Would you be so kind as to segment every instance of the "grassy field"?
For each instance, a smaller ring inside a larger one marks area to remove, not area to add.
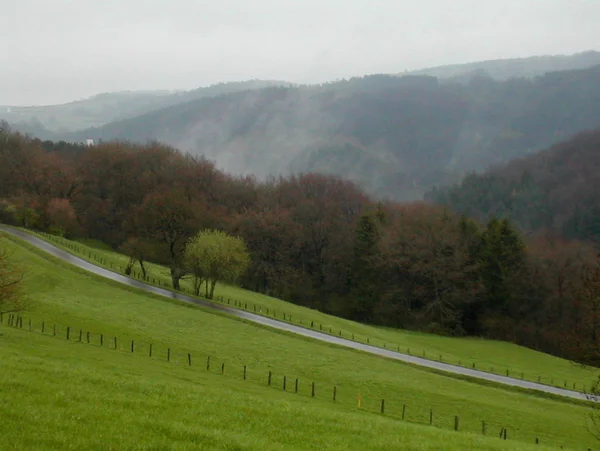
[[[584,391],[595,381],[599,370],[576,365],[571,362],[515,345],[509,343],[482,339],[445,337],[416,332],[368,326],[328,315],[290,303],[236,287],[219,284],[215,293],[224,303],[238,301],[238,307],[282,319],[285,312],[287,321],[308,327],[313,327],[324,332],[356,340],[389,349],[472,368],[560,387]],[[45,234],[37,235],[96,264],[121,272],[127,263],[128,257],[112,251],[101,243],[90,241],[80,243]],[[148,264],[149,283],[168,287],[170,279],[168,269],[155,264]],[[191,281],[185,279],[181,285],[189,293],[191,289]],[[136,271],[135,276],[141,277]]]
[[[309,400],[229,378],[225,381],[220,375],[146,359],[140,356],[124,354],[4,327],[0,329],[1,386],[2,450],[8,450],[133,450],[137,449],[170,450],[333,450],[350,449],[371,450],[394,449],[429,450],[464,450],[545,449],[549,448],[522,444],[395,421],[384,416],[355,411],[317,400]]]
[[[12,411],[21,407],[35,410],[35,405],[13,397],[29,398],[34,393],[46,392],[42,384],[56,384],[54,391],[73,394],[83,408],[89,397],[101,397],[103,389],[86,388],[91,376],[112,381],[113,387],[124,386],[125,394],[114,393],[121,403],[150,422],[138,395],[130,394],[138,377],[142,386],[163,386],[165,392],[177,391],[170,404],[170,418],[184,437],[193,437],[187,432],[194,415],[206,416],[209,408],[193,396],[223,396],[219,423],[236,424],[245,421],[255,401],[266,410],[284,401],[283,412],[279,407],[265,420],[271,429],[280,424],[293,423],[294,414],[316,418],[286,434],[303,436],[308,449],[325,449],[310,440],[330,440],[332,449],[340,448],[364,427],[380,431],[372,436],[377,449],[395,446],[395,434],[383,432],[386,427],[403,432],[409,423],[428,423],[432,410],[434,426],[447,430],[453,429],[455,416],[459,416],[461,431],[480,435],[484,420],[487,435],[498,437],[501,428],[507,428],[509,440],[503,444],[497,439],[488,446],[510,446],[534,443],[537,437],[544,444],[586,449],[596,443],[586,427],[589,406],[528,395],[500,387],[485,386],[440,375],[397,362],[271,330],[188,305],[178,304],[109,282],[71,267],[5,237],[0,239],[0,245],[13,249],[15,257],[29,268],[26,289],[30,302],[23,327],[27,330],[30,317],[34,333],[15,331],[21,334],[3,359],[2,385],[13,388],[2,392]],[[414,443],[405,449],[486,449],[488,443],[468,446],[434,428],[426,428],[428,432],[416,431],[413,436],[433,434],[420,448]],[[59,419],[65,404],[57,397],[58,407],[45,400],[47,412],[34,416],[42,428]],[[263,439],[261,430],[246,426],[245,438],[249,443],[224,449],[258,449]],[[186,388],[178,384],[193,384],[208,377],[205,387],[187,400]],[[77,422],[69,420],[64,434],[59,434],[52,440],[67,440],[69,434],[79,435]],[[11,358],[37,362],[38,371],[20,373],[27,365],[9,364]],[[24,416],[14,413],[0,413],[3,423],[19,425]],[[238,440],[235,432],[228,436],[224,425],[220,432],[213,431],[223,443]],[[280,430],[263,438],[278,444],[287,435]],[[173,433],[161,428],[148,434],[157,440]],[[341,424],[332,430],[324,429],[336,415],[342,415]],[[116,406],[104,407],[103,416],[114,419]],[[48,378],[43,369],[47,365],[63,375]],[[86,374],[80,374],[80,360],[90,358]],[[41,337],[42,320],[47,335],[52,335],[56,323],[57,337]],[[360,438],[353,449],[371,449]],[[96,407],[90,406],[85,418],[94,417]],[[381,399],[385,399],[385,415],[379,414]],[[363,400],[362,409],[356,407],[359,393]],[[299,393],[293,393],[296,377],[299,381]],[[139,419],[128,418],[139,431]],[[101,440],[101,434],[93,434],[87,440]],[[312,381],[316,387],[316,398],[311,397]],[[70,342],[65,341],[67,325],[70,329]],[[208,355],[211,359],[210,371],[205,370]],[[118,337],[117,350],[113,350],[113,337]],[[247,381],[242,380],[244,365],[247,369]],[[268,386],[268,371],[272,373],[272,386]],[[206,442],[218,449],[222,442]],[[257,417],[268,416],[257,407]],[[81,329],[84,345],[77,343]],[[192,357],[192,367],[188,368],[188,352]],[[288,383],[283,394],[283,375]],[[85,344],[89,330],[91,345]],[[336,403],[331,399],[336,386]],[[131,340],[135,342],[133,354],[130,347]],[[329,411],[318,419],[319,411]],[[477,440],[466,434],[464,440]],[[99,361],[99,368],[94,368],[93,361]],[[100,333],[105,340],[100,348]],[[171,361],[166,362],[168,347]],[[27,386],[25,375],[32,378]],[[391,440],[384,447],[381,440]],[[405,422],[401,421],[405,405]],[[150,343],[154,354],[149,357]],[[35,388],[38,379],[42,388]],[[54,344],[43,345],[39,340]],[[64,360],[71,362],[63,368]]]

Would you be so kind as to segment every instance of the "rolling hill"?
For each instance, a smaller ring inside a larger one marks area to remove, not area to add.
[[[285,82],[256,80],[250,81],[223,83],[187,91],[169,91],[165,90],[149,91],[129,91],[104,93],[85,99],[58,105],[30,106],[0,106],[0,119],[8,122],[15,128],[43,139],[52,139],[59,134],[103,125],[107,123],[137,116],[155,110],[197,99],[219,95],[225,93],[242,91],[286,84]]]
[[[511,78],[532,78],[550,72],[580,69],[588,68],[600,64],[600,52],[591,50],[570,55],[548,55],[519,58],[499,59],[460,64],[448,65],[427,68],[409,72],[415,75],[427,75],[450,80],[466,80],[478,74],[484,74],[498,80],[507,80]]]
[[[19,241],[3,236],[0,241],[28,269],[25,290],[31,301],[20,327],[4,315],[0,332],[3,369],[0,378],[11,400],[0,414],[6,429],[2,438],[7,449],[110,448],[141,449],[151,447],[186,449],[202,446],[214,449],[378,449],[390,447],[412,449],[527,449],[538,441],[545,447],[588,448],[594,440],[585,427],[589,407],[583,404],[539,397],[494,386],[484,386],[249,324],[221,314],[179,304],[107,281],[62,263]],[[508,430],[508,442],[497,438],[502,429]],[[336,386],[336,399],[332,399],[332,387]],[[358,407],[357,395],[364,401]]]
[[[500,165],[485,173],[469,175],[459,184],[434,190],[427,195],[428,200],[446,205],[455,210],[485,221],[492,215],[509,217],[524,231],[533,232],[545,229],[551,229],[566,237],[600,242],[600,198],[597,193],[600,182],[600,129],[594,129],[563,141],[535,155],[513,161],[504,165]]]
[[[434,186],[458,181],[465,174],[536,152],[577,132],[600,125],[600,66],[587,69],[549,73],[537,78],[496,81],[489,77],[478,76],[466,83],[441,83],[437,78],[426,76],[372,76],[318,86],[304,87],[274,87],[199,99],[62,137],[74,141],[90,137],[104,140],[161,141],[193,154],[202,154],[227,171],[240,174],[252,174],[262,178],[272,175],[306,172],[332,173],[360,183],[370,194],[395,200],[411,200],[419,198]]]

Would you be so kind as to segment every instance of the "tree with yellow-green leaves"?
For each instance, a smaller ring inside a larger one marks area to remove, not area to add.
[[[217,282],[235,282],[246,270],[251,260],[243,238],[229,235],[223,231],[215,230],[203,230],[189,240],[185,248],[184,254],[186,267],[194,277],[194,294],[199,295],[202,284],[205,283],[205,296],[212,300]]]

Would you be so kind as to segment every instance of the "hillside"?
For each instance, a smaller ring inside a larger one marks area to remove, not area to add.
[[[53,139],[57,134],[94,127],[98,127],[107,123],[137,116],[155,110],[197,99],[219,95],[225,93],[264,88],[270,86],[287,84],[283,82],[272,81],[250,80],[251,81],[223,83],[188,91],[130,91],[103,93],[89,98],[59,105],[35,106],[0,106],[0,120],[4,120],[20,131],[30,133],[42,139]]]
[[[552,249],[518,232],[510,222],[500,219],[482,225],[440,207],[419,203],[404,205],[372,201],[353,184],[332,176],[310,174],[261,182],[248,178],[237,178],[217,170],[213,164],[158,144],[106,143],[91,147],[71,147],[32,140],[6,130],[0,134],[0,206],[0,220],[10,224],[68,237],[96,240],[130,256],[132,266],[136,261],[161,264],[168,271],[165,282],[178,291],[195,271],[184,256],[188,241],[202,230],[215,229],[243,239],[249,252],[249,265],[238,281],[246,288],[327,313],[363,323],[448,335],[485,337],[507,341],[583,363],[600,365],[600,322],[594,296],[580,295],[589,282],[584,276],[600,264],[592,246],[575,242],[552,243]]]
[[[9,388],[12,401],[0,415],[5,426],[4,443],[11,449],[56,449],[75,444],[81,448],[91,449],[98,443],[115,444],[132,450],[167,444],[174,450],[208,445],[213,449],[265,449],[377,449],[402,446],[418,449],[525,449],[539,440],[542,446],[588,448],[594,441],[584,426],[590,409],[582,404],[549,399],[492,386],[483,386],[418,369],[414,367],[259,327],[224,315],[184,305],[109,282],[64,264],[18,241],[0,235],[0,247],[9,249],[29,273],[23,290],[32,301],[23,317],[24,327],[14,327],[5,314],[0,335],[3,363],[2,384]],[[499,430],[507,428],[509,442],[497,440]],[[310,395],[312,381],[316,387],[315,396]],[[460,433],[445,434],[457,426]],[[333,386],[337,387],[335,403],[332,397]],[[294,385],[296,377],[299,381],[297,394]],[[382,414],[381,399],[387,400]],[[359,393],[364,402],[357,407]]]
[[[415,75],[427,75],[450,80],[466,80],[477,74],[485,74],[497,80],[507,80],[511,78],[531,78],[543,75],[548,72],[583,69],[600,64],[600,52],[591,50],[570,55],[547,55],[522,58],[500,59],[460,64],[448,65],[427,68],[409,72]]]
[[[436,78],[425,76],[372,76],[314,87],[281,87],[241,92],[191,101],[62,138],[79,141],[87,137],[136,141],[159,140],[196,155],[204,155],[226,170],[238,174],[253,174],[260,178],[272,175],[313,171],[341,175],[362,185],[371,195],[398,200],[416,200],[435,185],[454,182],[470,171],[479,170],[540,150],[574,133],[600,125],[600,65],[590,69],[550,73],[533,79],[516,79],[498,81],[480,75],[467,83],[440,83]]]
[[[600,129],[595,129],[561,142],[540,153],[499,166],[481,175],[470,174],[460,184],[435,190],[428,194],[427,198],[470,216],[486,220],[492,215],[510,217],[522,230],[530,232],[542,229],[552,229],[567,237],[600,242],[600,197],[597,190],[600,185]]]

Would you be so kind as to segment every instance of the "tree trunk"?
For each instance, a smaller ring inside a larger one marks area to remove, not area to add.
[[[212,299],[213,299],[214,294],[214,290],[217,282],[214,278],[212,281],[211,279],[210,296],[207,298]],[[208,283],[207,284],[208,286]]]
[[[144,265],[144,260],[142,259],[138,259],[139,263],[143,276],[144,279],[146,279],[147,273],[146,269]]]
[[[172,282],[172,285],[175,290],[180,291],[180,285],[181,273],[178,268],[176,268],[172,267],[170,270]]]
[[[133,266],[135,262],[135,261],[133,257],[131,257],[125,268],[124,273],[125,271],[125,275],[130,276],[132,271]]]
[[[194,278],[194,294],[197,296],[199,296],[204,279],[196,276]]]

